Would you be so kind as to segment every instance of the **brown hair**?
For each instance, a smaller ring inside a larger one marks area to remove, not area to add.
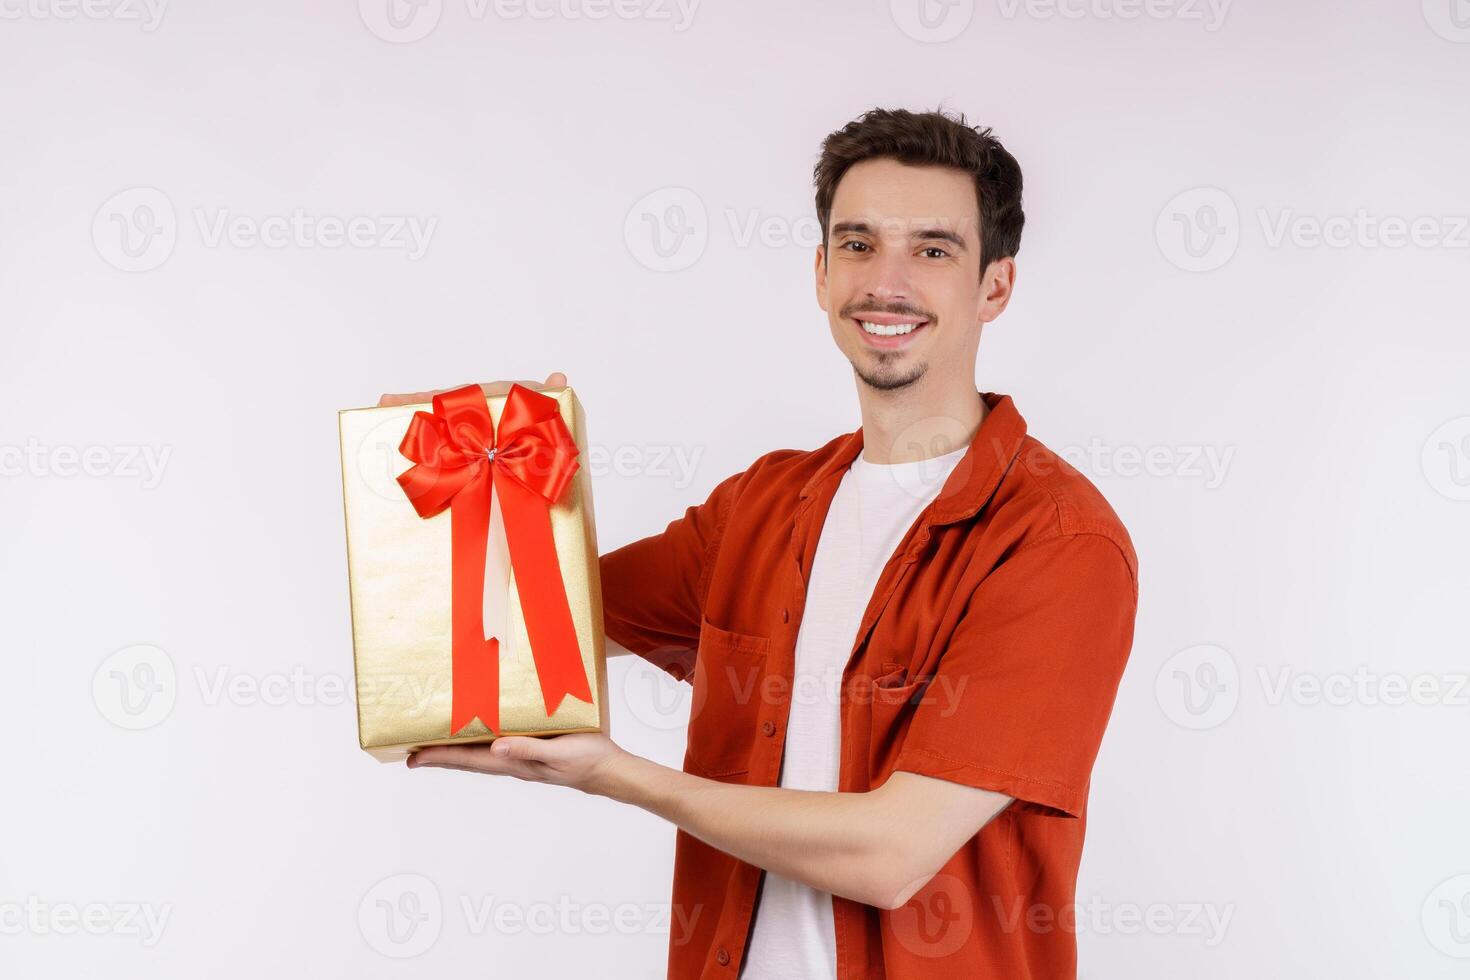
[[[963,115],[953,116],[941,109],[916,113],[902,109],[873,109],[825,138],[814,174],[817,212],[824,246],[827,242],[832,204],[838,184],[850,166],[867,159],[890,158],[909,165],[936,165],[957,169],[973,175],[981,224],[981,273],[993,260],[1017,254],[1025,217],[1022,208],[1022,173],[1016,160],[991,133],[991,129],[968,126]]]

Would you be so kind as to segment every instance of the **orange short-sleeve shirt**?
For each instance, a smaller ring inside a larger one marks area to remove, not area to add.
[[[1084,476],[1032,437],[1010,396],[982,392],[988,411],[967,452],[890,557],[864,613],[842,681],[839,791],[862,792],[879,786],[898,769],[1007,794],[1016,800],[969,840],[905,906],[891,911],[833,896],[838,978],[1070,978],[1076,975],[1075,884],[1082,850],[1091,771],[1130,649],[1137,601],[1137,564],[1130,538],[1110,505]],[[861,428],[812,451],[775,450],[722,482],[663,531],[601,556],[606,635],[694,688],[684,770],[715,781],[778,786],[806,586],[824,518],[843,472],[862,449]],[[763,872],[681,831],[677,834],[669,978],[738,978]]]

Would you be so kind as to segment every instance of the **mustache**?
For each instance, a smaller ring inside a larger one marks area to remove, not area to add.
[[[845,307],[841,314],[846,317],[856,317],[864,313],[873,313],[915,317],[931,322],[937,318],[930,312],[909,305],[899,305],[887,307],[865,306],[857,306]]]

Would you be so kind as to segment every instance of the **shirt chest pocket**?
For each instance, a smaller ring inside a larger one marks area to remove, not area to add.
[[[702,618],[694,675],[685,770],[710,778],[748,773],[759,725],[761,700],[765,697],[766,663],[771,641],[769,637],[726,630]]]
[[[880,672],[871,682],[869,690],[868,737],[870,771],[875,777],[884,776],[889,772],[902,746],[904,736],[918,704],[924,697],[931,678],[912,675],[904,664],[888,661],[881,664]]]

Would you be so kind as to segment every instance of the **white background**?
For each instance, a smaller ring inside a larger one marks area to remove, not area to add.
[[[765,450],[814,447],[859,425],[853,382],[813,298],[811,173],[821,138],[870,106],[949,107],[994,128],[1025,168],[1027,220],[1016,301],[981,343],[979,386],[1013,394],[1033,433],[1090,473],[1127,524],[1141,559],[1142,600],[1132,658],[1095,773],[1088,847],[1079,884],[1083,977],[1460,977],[1470,962],[1465,556],[1470,545],[1470,233],[1465,229],[1470,12],[1462,1],[1309,3],[963,0],[919,14],[913,2],[700,3],[628,2],[629,18],[573,3],[496,6],[446,0],[387,14],[387,1],[127,4],[0,0],[0,464],[4,786],[0,818],[0,971],[34,977],[335,976],[663,976],[674,829],[646,813],[567,790],[375,763],[356,748],[335,413],[387,392],[566,371],[588,410],[601,550],[653,532]],[[614,737],[629,750],[678,766],[688,701],[650,667],[612,663]],[[265,245],[245,237],[299,211],[305,229],[364,217],[359,243],[329,247],[309,229]],[[382,900],[401,910],[423,897],[421,930],[389,936]],[[399,218],[432,229],[421,255],[392,231]]]

